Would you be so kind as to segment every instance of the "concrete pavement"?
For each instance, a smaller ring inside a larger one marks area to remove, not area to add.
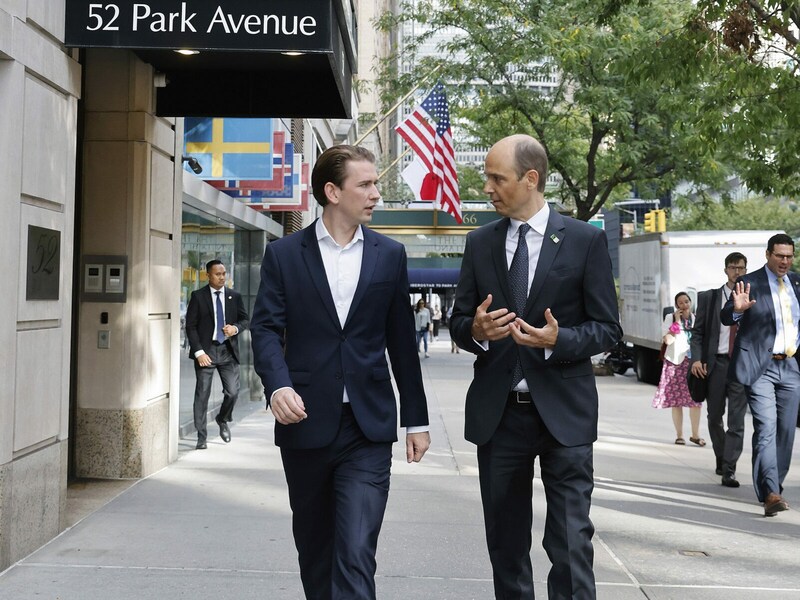
[[[298,600],[302,595],[290,525],[290,514],[279,454],[272,442],[272,418],[259,402],[238,407],[231,445],[211,436],[207,451],[194,451],[194,438],[181,442],[181,459],[158,473],[127,488],[45,546],[0,574],[0,599],[116,600],[188,598]],[[597,530],[594,540],[598,597],[602,600],[799,599],[800,587],[800,451],[796,450],[784,494],[794,509],[766,519],[750,485],[750,421],[738,474],[743,487],[731,490],[718,484],[711,447],[675,446],[670,413],[649,408],[655,387],[639,383],[630,375],[597,378],[601,399],[599,439],[595,447],[596,486],[592,515]],[[472,354],[452,354],[445,333],[422,363],[430,410],[433,445],[421,464],[406,465],[403,444],[395,444],[392,487],[378,553],[378,597],[382,599],[457,600],[492,598],[491,574],[485,549],[474,446],[463,439],[463,399],[471,378]],[[538,598],[546,598],[545,580],[549,564],[541,546],[544,504],[541,481],[535,480],[534,572]]]

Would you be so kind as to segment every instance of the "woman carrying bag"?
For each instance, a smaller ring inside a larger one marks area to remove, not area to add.
[[[680,292],[675,297],[675,312],[666,316],[663,329],[664,334],[663,342],[666,346],[660,381],[652,404],[654,408],[671,408],[676,435],[675,444],[685,445],[683,434],[683,408],[689,408],[690,419],[692,434],[688,440],[699,446],[705,446],[707,442],[699,436],[699,428],[702,404],[693,401],[687,384],[687,375],[690,363],[690,346],[691,330],[694,324],[695,316],[691,311],[691,300],[686,292]]]

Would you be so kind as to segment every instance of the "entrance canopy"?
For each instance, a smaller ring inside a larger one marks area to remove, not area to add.
[[[95,3],[90,0],[66,0],[65,44],[72,47],[121,48],[132,50],[160,74],[157,83],[157,113],[161,116],[201,116],[234,117],[267,116],[318,118],[351,118],[352,74],[356,59],[356,21],[350,3],[339,0],[195,0],[160,0],[156,2],[136,2],[121,0],[115,3]]]
[[[431,288],[436,289],[456,288],[460,270],[456,268],[408,268],[409,282],[411,288],[427,289]]]

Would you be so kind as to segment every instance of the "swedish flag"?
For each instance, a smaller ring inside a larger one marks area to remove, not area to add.
[[[247,118],[185,118],[185,154],[195,157],[203,168],[202,179],[250,179],[271,180],[273,176],[273,158],[272,153],[273,121],[268,118],[251,119]]]

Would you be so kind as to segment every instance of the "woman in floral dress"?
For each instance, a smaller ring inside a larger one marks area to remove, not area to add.
[[[663,329],[664,335],[663,342],[667,344],[665,353],[660,381],[652,404],[654,408],[670,408],[676,433],[675,444],[685,445],[683,434],[683,408],[689,408],[690,421],[692,434],[688,440],[699,446],[705,446],[707,442],[699,436],[699,428],[702,404],[693,402],[687,384],[687,375],[690,363],[690,338],[695,316],[691,311],[691,300],[686,292],[680,292],[675,297],[675,312],[666,316]]]

